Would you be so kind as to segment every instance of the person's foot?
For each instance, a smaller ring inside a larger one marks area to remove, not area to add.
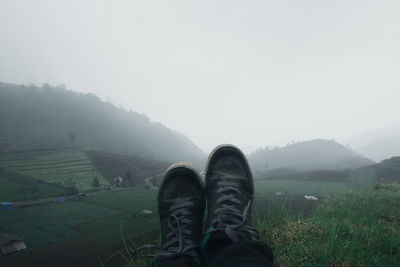
[[[184,163],[177,163],[167,169],[158,193],[158,210],[160,219],[161,231],[161,241],[162,251],[156,257],[157,260],[178,256],[183,256],[196,257],[199,253],[200,244],[202,236],[203,224],[203,218],[205,207],[205,202],[204,185],[198,173],[190,164]]]
[[[232,145],[220,145],[214,149],[210,155],[206,166],[205,183],[205,187],[207,202],[208,216],[206,222],[206,234],[213,234],[214,232],[219,236],[223,236],[229,238],[232,243],[241,240],[251,240],[253,236],[258,238],[258,232],[251,226],[251,214],[253,195],[254,191],[253,180],[250,168],[246,158],[242,151],[238,148]],[[206,235],[206,239],[210,239]]]

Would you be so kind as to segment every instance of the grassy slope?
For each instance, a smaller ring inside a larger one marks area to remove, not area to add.
[[[67,193],[65,189],[60,187],[55,186],[50,184],[46,184],[38,181],[30,177],[7,171],[3,171],[5,172],[0,172],[0,201],[13,201],[30,199],[51,197],[54,196],[61,196]]]
[[[141,185],[145,183],[145,178],[158,175],[162,173],[167,169],[170,164],[166,162],[159,161],[151,159],[148,159],[136,156],[125,156],[103,151],[95,150],[86,150],[86,153],[97,169],[102,175],[104,177],[111,182],[117,177],[121,177],[126,178],[126,173],[130,172],[132,180],[132,185],[136,186]]]
[[[256,219],[256,226],[262,235],[262,239],[273,247],[277,265],[285,266],[397,266],[400,262],[400,204],[400,187],[396,185],[381,185],[372,189],[350,192],[338,197],[329,200],[308,218],[304,219],[300,216],[283,211],[280,215],[271,220]]]
[[[8,170],[34,178],[45,182],[67,187],[74,183],[79,191],[91,190],[93,188],[91,184],[94,176],[97,176],[101,185],[105,186],[109,184],[95,168],[85,153],[80,148],[57,143],[27,143],[20,144],[8,152],[0,153],[0,166]]]

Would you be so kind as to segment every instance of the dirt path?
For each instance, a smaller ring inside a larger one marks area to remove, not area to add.
[[[155,186],[151,183],[150,178],[151,180],[153,176],[149,176],[151,177],[147,177],[145,180],[146,185],[148,185],[150,190],[158,190],[158,187]]]

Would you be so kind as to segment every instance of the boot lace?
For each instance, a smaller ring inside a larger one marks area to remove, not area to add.
[[[234,242],[245,239],[249,235],[259,239],[259,234],[255,228],[251,226],[251,223],[246,219],[251,205],[251,199],[247,204],[243,210],[239,210],[235,205],[242,205],[242,201],[235,197],[235,196],[244,194],[238,189],[241,183],[232,181],[221,181],[216,184],[220,188],[215,192],[221,196],[216,201],[217,204],[221,204],[219,208],[215,209],[214,212],[217,216],[209,223],[214,227],[206,231],[206,234],[209,233],[223,230],[228,237]]]
[[[168,258],[179,255],[195,256],[199,256],[198,249],[200,246],[199,244],[195,244],[191,239],[192,233],[191,227],[192,221],[190,218],[192,213],[190,207],[194,206],[194,203],[190,201],[186,201],[170,207],[169,212],[170,214],[167,219],[168,223],[168,232],[165,236],[166,240],[161,248],[155,245],[146,244],[136,250],[134,254],[144,257],[153,257],[157,260]],[[160,252],[156,254],[152,255],[146,255],[140,254],[140,252],[147,249],[151,249],[160,250]]]

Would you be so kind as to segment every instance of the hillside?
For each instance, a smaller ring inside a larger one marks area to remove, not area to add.
[[[400,156],[400,133],[399,135],[390,136],[373,140],[372,142],[366,145],[360,147],[356,147],[355,150],[359,153],[377,161],[381,161],[385,159],[397,156]]]
[[[267,148],[258,150],[250,155],[248,157],[250,164],[252,165],[253,171],[257,172],[282,168],[284,169],[307,170],[317,169],[340,170],[363,167],[374,163],[373,161],[362,156],[352,151],[340,144],[331,140],[317,139],[310,141],[303,142],[287,145],[289,146],[270,149]]]
[[[153,122],[146,116],[133,111],[127,111],[108,103],[104,102],[94,95],[77,93],[63,88],[46,85],[42,87],[0,83],[0,140],[36,141],[57,142],[69,142],[75,146],[94,148],[114,153],[126,155],[132,155],[171,162],[178,161],[189,161],[199,166],[204,160],[204,156],[199,148],[183,134],[172,130],[159,123]]]
[[[392,157],[394,158],[387,159],[383,161],[380,163],[365,167],[364,169],[372,171],[374,173],[374,177],[378,180],[383,179],[384,181],[400,183],[400,157]]]
[[[70,143],[34,142],[8,143],[0,143],[2,150],[0,150],[0,201],[13,201],[75,194],[79,191],[88,191],[104,189],[116,184],[115,177],[121,177],[122,181],[118,186],[145,186],[145,178],[161,175],[170,163],[134,156],[124,156],[93,149],[83,149]],[[94,179],[98,180],[98,185],[94,186]]]
[[[109,182],[98,172],[84,151],[77,147],[61,143],[37,143],[29,142],[27,143],[14,143],[14,147],[6,152],[0,152],[0,167],[7,171],[29,177],[37,181],[65,188],[75,188],[80,191],[84,191],[93,189],[92,183],[93,177],[97,177],[99,183],[99,187],[105,187],[109,186]]]
[[[400,156],[400,125],[396,125],[391,127],[368,132],[355,136],[343,141],[343,143],[350,145],[352,149],[361,154],[376,161],[380,161],[386,159],[397,156]]]
[[[113,179],[117,177],[121,177],[125,179],[129,174],[131,181],[130,186],[144,185],[146,177],[160,176],[168,167],[170,163],[153,160],[135,156],[125,156],[97,150],[87,150],[86,153],[96,168],[101,174],[101,175],[112,183],[114,183]]]

